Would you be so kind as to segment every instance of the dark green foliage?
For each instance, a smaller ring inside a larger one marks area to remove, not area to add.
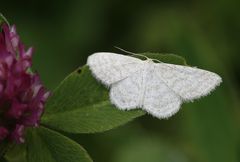
[[[38,128],[29,130],[27,138],[27,162],[92,162],[91,158],[89,157],[87,153],[80,145],[68,138],[59,133],[44,127],[40,127]]]

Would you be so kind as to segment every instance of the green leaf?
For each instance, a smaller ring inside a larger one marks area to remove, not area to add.
[[[26,145],[24,144],[15,144],[12,149],[11,147],[7,152],[4,157],[5,157],[5,159],[9,162],[26,162]]]
[[[84,67],[74,72],[67,77],[54,92],[52,97],[49,100],[46,106],[46,111],[42,119],[42,124],[46,125],[49,127],[60,130],[72,133],[89,133],[100,132],[108,130],[123,124],[146,113],[140,110],[126,111],[121,111],[114,107],[110,102],[108,98],[108,93],[105,87],[104,87],[93,78],[89,69],[86,65]]]
[[[42,124],[54,129],[63,131],[71,133],[89,133],[100,132],[108,130],[116,127],[126,123],[137,117],[141,116],[146,113],[140,110],[123,111],[119,110],[110,103],[108,95],[108,92],[105,87],[96,81],[93,77],[88,67],[84,65],[84,67],[74,72],[67,77],[54,92],[52,97],[49,100],[46,106],[46,110],[44,115],[42,118]],[[157,59],[161,61],[172,63],[186,64],[185,60],[178,56],[170,54],[166,54],[145,53],[146,57]]]
[[[89,156],[85,150],[77,143],[66,137],[54,131],[47,128],[41,127],[39,128],[35,128],[28,130],[27,135],[27,162],[92,162],[91,158]]]

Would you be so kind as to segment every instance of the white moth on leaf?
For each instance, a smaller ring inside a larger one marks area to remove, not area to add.
[[[102,52],[100,53],[96,53],[88,57],[87,63],[94,77],[106,86],[110,88],[110,100],[119,110],[130,110],[140,108],[146,111],[157,118],[167,118],[173,115],[179,110],[182,103],[199,98],[208,94],[220,84],[222,80],[220,76],[212,72],[192,67],[171,64],[163,63],[156,63],[151,59],[141,60],[134,57],[111,53]]]

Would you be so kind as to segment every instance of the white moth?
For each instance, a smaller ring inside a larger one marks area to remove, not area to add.
[[[182,102],[192,101],[193,100],[209,94],[214,88],[220,84],[222,80],[220,76],[212,72],[192,67],[171,64],[163,63],[154,63],[152,59],[141,60],[134,57],[111,53],[102,52],[100,53],[96,53],[88,57],[87,63],[94,77],[106,86],[110,88],[110,97],[111,103],[121,110],[130,110],[140,108],[146,111],[157,118],[168,118],[177,112],[180,108]]]

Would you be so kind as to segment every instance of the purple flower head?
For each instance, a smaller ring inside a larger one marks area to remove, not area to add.
[[[40,119],[44,109],[44,104],[49,96],[49,92],[45,90],[45,89],[41,83],[38,74],[30,73],[30,68],[32,64],[32,55],[34,49],[30,48],[26,51],[24,46],[21,42],[18,35],[17,35],[15,26],[10,27],[4,23],[1,28],[0,37],[0,141],[7,140],[14,141],[18,143],[24,143],[24,131],[26,127],[36,127],[39,125]]]

